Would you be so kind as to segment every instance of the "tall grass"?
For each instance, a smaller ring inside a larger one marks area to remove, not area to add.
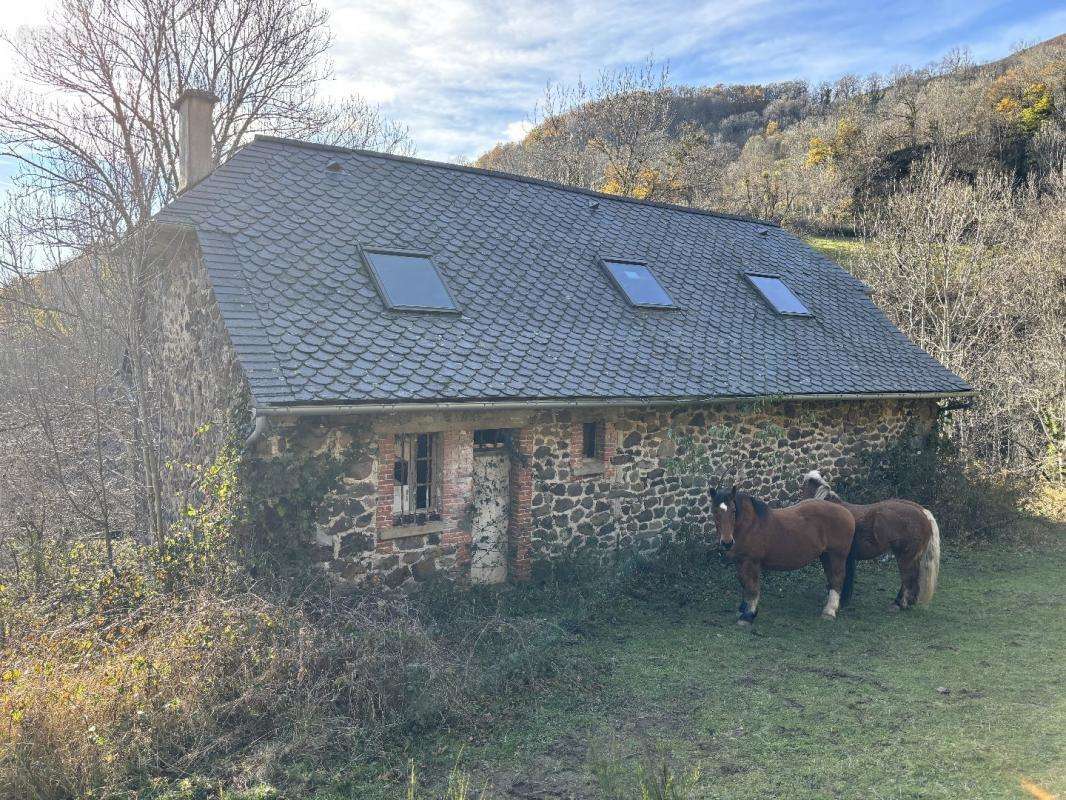
[[[298,596],[260,590],[226,594],[204,589],[190,593],[158,595],[120,618],[88,618],[60,625],[25,608],[10,630],[0,685],[0,797],[4,800],[59,800],[77,797],[112,797],[154,783],[202,775],[232,786],[284,781],[286,768],[293,763],[325,765],[358,753],[380,754],[391,739],[475,715],[488,697],[508,692],[526,692],[568,669],[560,645],[568,634],[545,618],[508,616],[494,606],[445,623],[404,595],[310,591]]]

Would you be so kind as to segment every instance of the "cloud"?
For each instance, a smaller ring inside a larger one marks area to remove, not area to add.
[[[834,79],[843,73],[886,72],[899,63],[925,64],[956,46],[970,46],[979,60],[1003,57],[1019,39],[1042,40],[1066,30],[1066,9],[1042,0],[893,0],[742,0],[484,0],[319,0],[331,11],[333,78],[324,89],[331,96],[359,93],[411,128],[421,155],[432,158],[474,157],[497,142],[520,139],[548,83],[594,79],[600,71],[638,62],[649,55],[670,63],[672,80],[690,84]],[[0,28],[40,23],[46,16],[41,4],[15,0],[0,0]],[[10,59],[0,42],[0,78],[9,73]]]
[[[474,2],[470,0],[400,0],[385,5],[359,0],[329,0],[335,43],[332,52],[340,86],[391,87],[392,95],[384,104],[388,111],[412,127],[423,155],[440,158],[472,156],[501,139],[514,139],[519,129],[511,123],[528,117],[548,83],[595,76],[600,70],[637,61],[653,52],[662,59],[697,50],[707,30],[720,37],[754,23],[762,10],[771,7],[770,0],[734,0],[693,5],[676,0],[664,3],[551,0],[544,2]]]
[[[13,34],[22,26],[40,25],[45,22],[51,4],[43,2],[25,2],[25,0],[0,0],[0,34]],[[0,78],[6,80],[10,78],[14,69],[14,57],[8,45],[0,38]]]
[[[513,121],[507,124],[504,130],[504,140],[509,142],[520,141],[528,134],[533,127],[533,123],[528,120]]]
[[[513,0],[398,0],[386,4],[361,0],[328,0],[335,37],[336,89],[361,91],[412,128],[421,154],[430,158],[473,157],[498,141],[518,139],[547,84],[593,78],[599,71],[636,62],[651,54],[671,63],[673,79],[686,83],[753,82],[799,78],[815,80],[832,79],[845,72],[884,72],[901,63],[924,64],[957,45],[969,45],[984,58],[1004,56],[1003,30],[1029,32],[1030,38],[1045,39],[1060,32],[1066,12],[1050,12],[1039,0],[972,0],[966,3],[901,0],[888,12],[881,3],[844,0],[706,0],[702,2],[623,0]]]

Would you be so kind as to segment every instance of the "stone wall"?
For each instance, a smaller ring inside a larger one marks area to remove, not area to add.
[[[280,502],[285,492],[299,493],[297,504],[314,508],[313,530],[306,545],[313,550],[313,558],[338,579],[353,582],[369,580],[394,588],[418,583],[439,572],[464,575],[470,570],[470,504],[472,499],[473,429],[467,422],[447,415],[380,417],[273,419],[255,451],[262,465],[274,464]],[[398,432],[440,434],[440,485],[442,502],[440,518],[416,525],[395,525],[393,504],[395,437]],[[294,537],[302,532],[291,527]]]
[[[787,403],[613,410],[601,414],[562,412],[538,417],[530,427],[532,465],[530,545],[533,563],[580,555],[602,558],[621,552],[652,552],[661,545],[663,535],[674,524],[686,523],[697,532],[713,533],[705,476],[723,476],[769,502],[783,503],[797,499],[799,477],[815,467],[834,479],[851,474],[869,452],[884,449],[901,435],[912,419],[921,431],[929,431],[936,411],[929,401]],[[573,431],[589,418],[603,421],[609,441],[601,471],[591,471],[579,458]]]
[[[160,449],[163,463],[164,494],[169,500],[171,518],[195,477],[195,473],[185,465],[207,466],[213,462],[237,418],[246,407],[249,394],[247,383],[240,368],[208,277],[201,263],[195,236],[184,233],[172,246],[161,270],[162,280],[158,311],[161,344],[157,369],[162,381],[160,389],[161,407]]]
[[[929,402],[848,402],[611,409],[547,412],[415,414],[273,420],[256,453],[264,463],[274,463],[287,484],[277,492],[301,492],[294,506],[314,506],[312,547],[315,559],[342,581],[376,580],[393,587],[411,586],[440,571],[466,578],[472,556],[469,522],[472,496],[473,434],[478,428],[502,428],[512,431],[508,570],[511,579],[525,579],[541,565],[564,558],[607,560],[621,553],[654,551],[677,525],[684,523],[697,532],[713,533],[705,475],[727,473],[753,494],[775,503],[795,499],[801,474],[816,467],[835,479],[850,473],[869,452],[884,449],[902,434],[910,420],[925,432],[934,420],[935,406]],[[440,433],[443,503],[441,519],[419,526],[395,526],[392,507],[395,434],[433,432]],[[599,422],[603,440],[595,459],[581,457],[582,423]]]

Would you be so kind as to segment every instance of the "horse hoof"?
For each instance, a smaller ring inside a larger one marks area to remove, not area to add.
[[[892,602],[889,606],[887,610],[891,613],[897,613],[901,611],[901,607],[895,602]]]
[[[831,614],[824,612],[821,614],[821,618],[827,620],[836,620],[836,614]]]
[[[752,621],[745,619],[740,619],[737,621],[737,625],[743,627],[747,627],[752,625]]]

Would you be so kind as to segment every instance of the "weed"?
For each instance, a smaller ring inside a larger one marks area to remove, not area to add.
[[[605,752],[594,746],[589,749],[589,766],[602,800],[694,800],[697,796],[702,776],[702,769],[699,763],[683,769],[678,767],[664,746],[660,744],[653,752],[644,754],[635,764],[621,752],[617,741],[612,741]]]
[[[462,751],[460,751],[455,763],[449,773],[446,785],[442,794],[431,797],[420,791],[415,765],[413,759],[410,763],[408,780],[404,800],[489,800],[488,788],[483,786],[480,791],[474,790],[472,777],[460,768],[460,762]]]

